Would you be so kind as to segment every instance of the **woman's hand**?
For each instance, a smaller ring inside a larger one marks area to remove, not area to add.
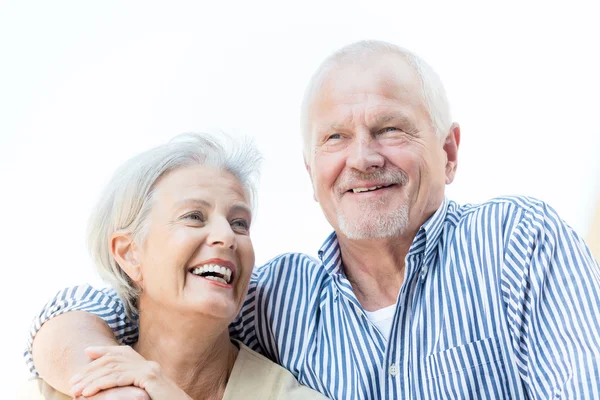
[[[146,391],[140,388],[133,386],[128,386],[126,387],[117,387],[100,391],[97,394],[90,397],[76,397],[75,400],[152,400]]]
[[[74,376],[70,382],[73,387],[70,394],[74,397],[81,396],[87,397],[109,388],[128,386],[135,386],[145,390],[152,399],[183,399],[190,400],[189,396],[170,379],[163,374],[159,364],[155,362],[146,360],[129,346],[107,346],[105,347],[90,347],[85,350],[86,354],[94,360],[80,373]]]

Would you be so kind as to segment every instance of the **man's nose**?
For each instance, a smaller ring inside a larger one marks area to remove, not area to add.
[[[235,250],[237,246],[236,241],[236,237],[235,233],[232,229],[230,224],[228,220],[224,218],[220,218],[212,221],[210,233],[209,234],[207,240],[209,246],[214,246],[228,248]]]
[[[368,132],[359,132],[351,145],[350,153],[347,160],[347,166],[365,173],[371,172],[375,169],[383,167],[385,162],[384,157],[379,153],[377,140]]]

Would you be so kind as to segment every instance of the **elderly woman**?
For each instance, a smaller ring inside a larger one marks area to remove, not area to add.
[[[152,399],[324,399],[322,395],[298,384],[289,372],[229,337],[228,326],[242,307],[254,263],[254,252],[250,237],[254,184],[259,156],[255,149],[247,144],[229,141],[226,146],[214,138],[203,135],[183,135],[166,144],[140,154],[124,164],[115,174],[102,195],[90,221],[89,244],[93,258],[102,276],[111,284],[125,304],[129,314],[139,315],[139,341],[132,347],[101,347],[87,349],[88,354],[94,361],[73,380],[73,396],[90,396],[102,390],[120,386],[136,386],[145,390]]]

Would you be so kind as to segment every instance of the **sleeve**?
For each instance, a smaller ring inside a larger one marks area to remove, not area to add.
[[[303,367],[306,344],[316,330],[319,301],[319,283],[325,273],[323,269],[317,267],[314,260],[304,254],[294,253],[286,253],[275,258],[265,265],[255,270],[247,299],[242,312],[237,320],[239,328],[233,331],[232,336],[240,340],[249,347],[290,371],[297,378]]]
[[[255,268],[250,280],[248,293],[239,314],[230,325],[229,328],[230,337],[240,341],[253,350],[260,353],[265,354],[261,349],[256,337],[255,325],[256,315],[256,296],[258,277],[258,273]]]
[[[56,294],[42,309],[38,315],[32,321],[24,354],[25,361],[32,375],[37,377],[38,375],[34,367],[31,351],[34,338],[43,324],[52,318],[70,311],[83,311],[91,313],[103,319],[113,331],[117,340],[122,344],[130,345],[136,342],[138,337],[138,323],[136,318],[131,319],[126,316],[124,305],[114,289],[96,289],[87,284],[63,289]]]
[[[555,211],[544,203],[540,203],[529,210],[515,228],[510,238],[505,256],[505,267],[502,280],[509,326],[520,375],[532,399],[564,398],[600,399],[600,267],[583,240],[565,223],[561,220]]]
[[[320,288],[325,275],[325,270],[317,267],[314,260],[306,255],[297,253],[286,253],[275,258],[265,265],[257,269],[248,299],[249,303],[244,323],[250,325],[243,339],[246,345],[288,370],[297,378],[304,366],[306,343],[314,340],[319,320]]]

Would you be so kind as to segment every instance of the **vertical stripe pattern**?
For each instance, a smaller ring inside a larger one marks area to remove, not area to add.
[[[345,275],[340,250],[335,233],[329,236],[319,251],[319,260],[300,254],[283,254],[254,271],[248,296],[241,312],[230,328],[232,335],[287,368],[303,383],[334,399],[536,399],[564,398],[600,399],[600,268],[582,239],[560,219],[554,210],[540,200],[524,197],[503,197],[478,205],[460,205],[447,199],[419,231],[406,258],[406,279],[400,291],[390,337],[387,341],[366,316]],[[81,286],[62,290],[33,321],[25,357],[30,370],[35,373],[30,353],[32,339],[42,324],[52,317],[71,310],[89,311],[103,318],[122,342],[131,343],[137,339],[137,323],[125,317],[123,306],[114,291]]]

